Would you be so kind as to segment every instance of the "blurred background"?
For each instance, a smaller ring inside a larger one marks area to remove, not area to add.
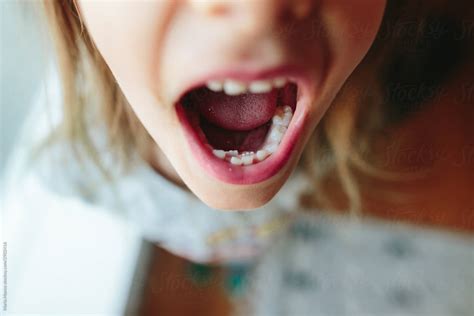
[[[133,299],[130,293],[132,277],[141,270],[147,271],[139,263],[146,260],[146,250],[140,237],[135,232],[110,216],[99,214],[88,216],[82,213],[76,218],[74,205],[63,205],[68,211],[67,217],[52,215],[47,225],[33,216],[23,221],[23,229],[14,240],[3,239],[8,229],[3,222],[3,192],[6,173],[6,167],[24,123],[44,84],[48,67],[52,61],[52,49],[45,19],[40,8],[40,1],[32,0],[0,0],[0,170],[0,229],[4,250],[4,264],[8,269],[8,283],[4,280],[7,292],[3,292],[4,304],[8,302],[8,307],[19,306],[46,316],[50,311],[41,312],[38,306],[53,306],[60,309],[67,309],[71,304],[67,297],[81,298],[86,309],[99,310],[104,305],[114,310],[124,311]],[[84,293],[77,293],[71,288],[67,291],[58,291],[51,301],[41,295],[54,290],[57,281],[63,284],[75,284],[79,289],[94,283],[94,290],[89,297],[84,297]],[[57,254],[49,253],[48,249],[60,249],[61,254],[71,259],[66,264],[57,258]],[[99,238],[95,233],[84,235],[84,227],[88,227],[89,232],[100,231],[104,235]],[[33,254],[26,255],[20,245],[24,241]],[[26,305],[22,304],[22,296],[35,298]],[[48,234],[34,234],[38,230],[44,229]],[[90,258],[94,258],[93,269],[90,269]],[[94,245],[84,251],[84,244]],[[13,295],[14,291],[21,292],[18,298]],[[75,223],[76,229],[71,230],[71,222]],[[50,275],[55,275],[58,280],[51,280]],[[72,266],[81,266],[81,270],[73,269]],[[42,209],[45,214],[54,210]],[[103,278],[98,281],[97,274]],[[69,227],[66,232],[63,227]],[[7,310],[4,305],[2,311]]]
[[[162,276],[180,278],[176,271],[184,271],[190,267],[205,275],[208,271],[208,267],[190,265],[185,260],[173,256],[164,250],[142,240],[139,233],[101,214],[85,215],[71,208],[67,216],[54,218],[54,227],[68,227],[67,233],[61,229],[54,231],[48,226],[44,231],[52,232],[48,238],[28,237],[28,247],[35,250],[46,244],[52,249],[71,249],[70,265],[52,266],[40,266],[45,272],[43,276],[37,275],[37,280],[31,279],[35,274],[35,270],[29,274],[28,282],[41,285],[27,289],[32,297],[37,298],[41,290],[45,292],[45,280],[53,284],[52,280],[42,277],[48,273],[57,275],[61,267],[63,282],[68,283],[67,275],[71,274],[70,267],[74,264],[82,267],[84,288],[94,284],[96,292],[91,294],[100,303],[111,301],[114,310],[132,309],[138,303],[132,300],[143,300],[144,309],[152,310],[159,297],[152,291],[138,298],[145,285],[151,288],[153,277],[148,278],[147,273],[160,280]],[[51,48],[43,17],[38,9],[39,2],[34,0],[0,0],[0,161],[0,188],[3,188],[2,182],[8,158],[30,107],[34,102],[46,72],[51,55]],[[463,267],[458,269],[451,269],[462,279],[465,275],[472,275],[471,270],[473,254],[472,239],[467,242],[454,240],[450,246],[423,231],[419,235],[399,238],[387,238],[387,253],[394,253],[393,263],[402,266],[404,257],[410,257],[410,243],[405,243],[405,239],[422,240],[439,252],[445,260],[438,265],[442,268],[451,267]],[[391,299],[409,306],[412,298],[411,292],[403,292],[397,291]],[[173,298],[182,301],[184,293],[188,295],[187,300],[195,299],[190,292],[183,293],[179,288],[167,296],[160,293],[162,300]],[[446,291],[450,293],[449,281],[458,281],[449,279],[450,273],[443,277],[441,272],[435,281],[446,284]],[[84,236],[81,227],[87,227],[88,231],[100,231],[102,236]],[[337,244],[331,244],[326,250],[330,256],[338,251]],[[208,292],[208,297],[215,297],[220,294],[211,288]],[[39,262],[48,262],[41,251],[38,251]],[[9,262],[10,271],[14,270],[15,263],[10,255]],[[94,258],[92,265],[85,268],[87,257]],[[111,294],[109,290],[123,288],[123,292]],[[375,240],[381,236],[384,230],[374,232]],[[69,289],[70,297],[81,297],[82,291],[77,295]],[[39,226],[35,218],[31,218],[31,227]],[[425,262],[419,260],[420,271],[424,271]],[[97,281],[96,276],[102,276],[107,282]],[[472,289],[472,280],[467,279],[465,283]],[[89,304],[91,309],[96,307],[91,297]],[[450,256],[457,251],[463,255],[458,257]],[[347,252],[347,248],[339,247],[342,254]],[[8,249],[12,254],[15,250],[12,244]],[[370,266],[374,258],[367,256]],[[324,278],[330,279],[334,275],[326,274]],[[415,263],[418,258],[416,252],[413,256]],[[31,232],[30,226],[26,226],[25,231]],[[53,305],[60,300],[54,297]],[[458,258],[470,258],[470,262]],[[11,287],[14,283],[10,273]],[[452,291],[454,296],[460,293]],[[461,293],[469,297],[470,293]],[[80,271],[73,271],[78,276]],[[217,269],[216,275],[222,272]],[[459,249],[451,245],[459,245]],[[372,280],[379,281],[376,276]],[[157,256],[162,260],[158,263]],[[465,249],[469,250],[466,256]]]
[[[0,75],[0,120],[0,179],[3,178],[6,162],[27,111],[34,99],[35,94],[43,77],[46,68],[49,48],[47,35],[45,31],[43,20],[37,8],[38,2],[31,0],[1,0],[0,5],[0,39]]]

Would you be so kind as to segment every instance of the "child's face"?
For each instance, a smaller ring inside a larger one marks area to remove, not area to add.
[[[95,1],[80,0],[79,5],[86,26],[136,114],[186,184],[199,198],[212,207],[224,209],[243,209],[261,206],[272,198],[284,183],[296,165],[307,141],[343,83],[364,56],[372,43],[380,24],[385,6],[385,0],[306,0],[164,1]]]

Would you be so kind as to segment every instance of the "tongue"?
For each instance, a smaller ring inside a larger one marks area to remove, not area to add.
[[[207,89],[200,89],[193,95],[193,102],[200,113],[207,121],[219,127],[230,130],[237,131],[248,131],[257,127],[261,126],[269,121],[275,112],[277,101],[278,93],[274,90],[268,93],[257,94],[249,93],[236,96],[229,96],[222,92],[220,93],[213,92]]]
[[[202,121],[200,126],[206,136],[206,139],[213,148],[225,150],[238,150],[239,152],[250,151],[256,152],[263,144],[271,124],[267,123],[250,131],[232,131],[215,126],[205,121]]]

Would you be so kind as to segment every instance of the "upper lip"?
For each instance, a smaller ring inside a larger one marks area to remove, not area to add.
[[[175,104],[186,94],[195,89],[206,85],[207,82],[212,81],[230,79],[246,83],[253,81],[262,80],[275,79],[273,78],[283,77],[298,84],[299,88],[302,84],[304,87],[309,80],[308,73],[300,67],[293,65],[281,65],[276,67],[261,69],[253,69],[253,70],[233,68],[229,69],[219,70],[196,76],[187,80],[187,82],[182,87],[175,100]]]

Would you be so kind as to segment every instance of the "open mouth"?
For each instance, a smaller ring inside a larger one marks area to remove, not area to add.
[[[227,78],[207,81],[187,91],[179,100],[176,106],[179,119],[184,127],[191,149],[203,166],[218,178],[228,183],[241,184],[248,184],[260,182],[276,174],[285,164],[289,158],[300,133],[303,120],[296,117],[299,94],[297,81],[289,77],[280,76],[276,77],[246,81],[241,81]]]

